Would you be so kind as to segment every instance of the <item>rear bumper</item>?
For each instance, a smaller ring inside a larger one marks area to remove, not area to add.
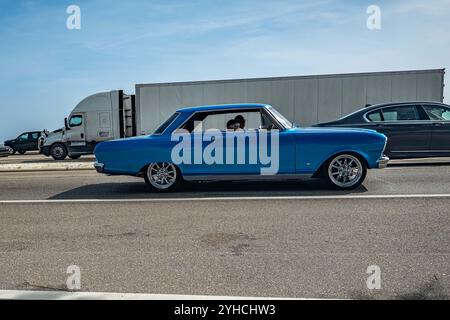
[[[386,168],[389,161],[389,157],[388,157],[384,155],[377,160],[378,168],[381,169]]]
[[[94,167],[98,173],[103,173],[104,171],[104,164],[102,163],[95,162],[94,165]]]

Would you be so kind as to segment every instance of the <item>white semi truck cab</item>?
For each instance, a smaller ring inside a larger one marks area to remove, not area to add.
[[[136,120],[135,95],[130,95],[124,94],[122,90],[112,90],[114,91],[98,93],[87,97],[79,102],[68,117],[64,119],[64,127],[51,133],[44,133],[40,140],[39,147],[40,152],[47,156],[51,156],[56,160],[63,160],[68,156],[73,159],[79,158],[81,155],[92,154],[97,143],[107,140],[136,136]]]

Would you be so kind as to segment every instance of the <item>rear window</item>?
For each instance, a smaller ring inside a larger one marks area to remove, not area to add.
[[[159,127],[155,130],[153,134],[162,134],[173,121],[178,117],[179,113],[175,113],[170,117]]]
[[[420,120],[420,118],[416,107],[414,106],[400,106],[398,107],[394,107],[384,108],[382,109],[382,113],[384,121],[403,121]]]
[[[370,121],[382,121],[381,112],[380,110],[376,110],[376,111],[371,112],[368,114],[367,115],[367,119]]]

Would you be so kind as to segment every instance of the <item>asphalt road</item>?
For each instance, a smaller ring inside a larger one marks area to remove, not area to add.
[[[66,268],[73,263],[81,268],[81,287],[82,291],[139,292],[143,293],[326,298],[450,298],[450,165],[441,164],[432,166],[398,166],[370,172],[363,187],[350,192],[339,192],[328,189],[316,181],[268,184],[256,183],[187,185],[181,192],[170,194],[150,194],[143,181],[137,178],[103,176],[89,171],[25,173],[0,173],[0,179],[0,289],[31,290],[65,290]],[[366,285],[368,265],[378,265],[381,270],[381,290],[369,290]],[[311,196],[328,198],[306,198],[274,199],[270,196]],[[7,204],[1,200],[19,200]],[[45,201],[39,202],[26,202],[33,199]],[[413,193],[416,197],[402,197]],[[123,199],[112,202],[107,199]]]

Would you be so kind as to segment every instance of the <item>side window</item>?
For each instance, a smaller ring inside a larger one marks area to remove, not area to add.
[[[266,115],[259,110],[242,110],[241,112],[229,111],[205,112],[199,112],[195,114],[184,124],[182,128],[191,132],[199,130],[204,131],[212,129],[216,129],[221,131],[225,131],[241,129],[246,130],[256,130],[267,127],[271,128],[272,123]]]
[[[37,132],[35,132],[31,134],[31,140],[34,141],[38,140],[39,136],[39,133]]]
[[[436,105],[423,105],[423,108],[430,119],[430,120],[445,121],[450,120],[450,109],[442,106]]]
[[[377,111],[373,111],[367,114],[367,119],[370,121],[382,121],[381,112],[380,110],[375,110]]]
[[[83,119],[82,115],[75,115],[71,117],[70,116],[69,125],[70,127],[74,127],[82,125]]]
[[[21,135],[20,135],[18,139],[18,140],[24,142],[22,141],[27,141],[28,139],[28,133],[26,133]]]
[[[420,120],[420,119],[416,106],[412,105],[410,106],[403,106],[393,107],[383,108],[382,111],[384,121],[403,121]]]

